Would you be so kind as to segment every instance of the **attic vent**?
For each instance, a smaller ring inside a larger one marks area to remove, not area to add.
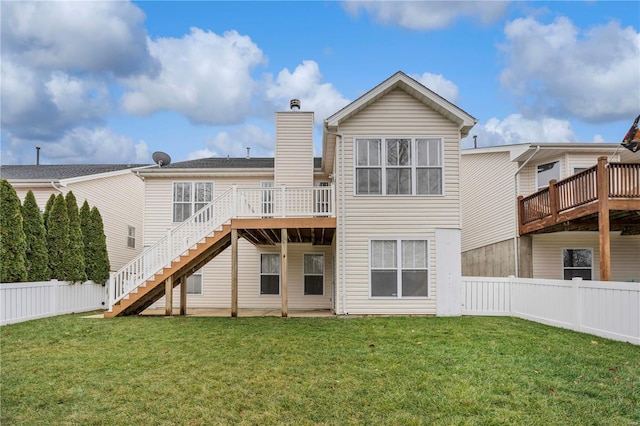
[[[300,110],[300,100],[298,99],[291,99],[290,104],[290,108],[292,111],[296,111]]]

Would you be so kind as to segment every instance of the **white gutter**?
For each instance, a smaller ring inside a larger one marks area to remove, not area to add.
[[[516,205],[515,214],[515,226],[514,245],[514,249],[515,277],[519,277],[519,265],[518,244],[518,240],[519,236],[518,229],[519,226],[518,209]],[[520,172],[537,153],[541,148],[539,144],[536,149],[532,155],[520,166],[514,174],[514,190],[515,200],[517,201],[518,196],[518,192],[517,177]]]

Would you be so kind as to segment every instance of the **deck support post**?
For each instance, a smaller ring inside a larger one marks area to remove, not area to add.
[[[165,281],[165,316],[172,316],[173,312],[173,277],[171,274]]]
[[[187,281],[188,279],[186,274],[183,274],[180,278],[180,308],[179,315],[184,316],[186,315],[187,307]]]
[[[281,284],[282,306],[282,317],[288,317],[288,274],[287,275],[288,267],[288,249],[287,245],[288,241],[288,233],[286,228],[282,228],[281,231]]]
[[[598,158],[596,174],[597,178],[598,212],[599,246],[600,270],[600,281],[609,281],[611,272],[610,263],[610,229],[609,206],[609,176],[607,166],[607,157],[603,156]]]
[[[234,228],[231,231],[231,277],[231,317],[236,318],[238,315],[238,230]]]

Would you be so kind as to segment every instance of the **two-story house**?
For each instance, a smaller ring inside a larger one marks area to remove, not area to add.
[[[462,150],[462,215],[463,219],[462,250],[463,274],[470,276],[516,276],[555,279],[579,277],[584,279],[624,281],[640,281],[640,268],[637,261],[640,244],[640,155],[613,143],[529,143]]]
[[[144,183],[134,172],[149,166],[141,165],[107,164],[92,164],[50,165],[37,164],[33,165],[0,165],[0,177],[7,180],[15,189],[22,202],[29,190],[33,192],[39,207],[43,212],[50,195],[66,194],[72,190],[80,208],[86,199],[90,206],[98,208],[102,216],[111,271],[116,271],[142,252]]]
[[[184,314],[187,307],[228,308],[235,317],[240,309],[281,309],[284,317],[290,309],[327,309],[339,314],[460,314],[458,299],[461,270],[460,141],[476,123],[476,119],[400,71],[324,121],[321,158],[313,157],[313,113],[296,109],[300,104],[292,101],[292,111],[276,113],[275,158],[213,158],[181,162],[139,171],[144,181],[144,253],[112,277],[110,316],[136,314],[151,306],[163,306],[168,314],[176,304]]]

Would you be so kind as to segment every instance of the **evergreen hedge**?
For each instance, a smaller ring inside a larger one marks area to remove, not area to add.
[[[7,180],[3,179],[0,182],[0,282],[21,282],[26,280],[27,276],[25,263],[26,245],[26,241],[24,233],[20,200],[15,190]]]
[[[43,215],[43,222],[45,226],[45,230],[47,228],[48,224],[48,217],[52,208],[56,198],[56,194],[51,194],[46,204]]]
[[[69,221],[66,203],[63,194],[58,194],[55,199],[47,219],[47,242],[49,257],[49,264],[52,278],[63,281],[67,281],[67,271],[71,268],[67,267],[69,248]]]
[[[46,231],[42,216],[33,193],[30,189],[25,198],[22,210],[23,222],[23,227],[26,239],[26,255],[25,259],[26,263],[27,281],[34,282],[50,280],[50,275],[48,254],[46,240]]]
[[[87,226],[86,253],[86,265],[88,278],[98,284],[104,284],[109,278],[110,265],[108,255],[106,241],[102,219],[98,208],[94,206],[91,210]]]
[[[69,239],[67,268],[66,275],[66,280],[76,282],[81,282],[86,281],[87,277],[85,270],[85,252],[83,239],[83,235],[81,230],[79,214],[76,198],[72,191],[68,191],[65,198],[69,222]]]

